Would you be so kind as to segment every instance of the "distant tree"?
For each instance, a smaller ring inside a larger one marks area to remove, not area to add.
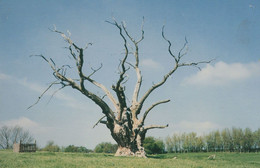
[[[223,150],[222,142],[222,138],[219,130],[215,130],[217,131],[214,131],[214,141],[215,139],[214,145],[215,151],[219,151]]]
[[[64,152],[74,152],[83,153],[87,153],[92,152],[92,150],[85,148],[87,147],[80,146],[80,147],[72,145],[67,146],[64,150]]]
[[[209,152],[213,150],[214,148],[214,135],[213,137],[212,133],[208,133],[210,134],[205,135],[205,140],[207,152]]]
[[[28,130],[24,130],[23,128],[19,126],[11,127],[6,126],[2,126],[0,129],[0,148],[4,149],[8,149],[12,148],[13,144],[16,143],[22,142],[23,143],[32,143],[34,139],[30,132]]]
[[[78,147],[77,147],[73,145],[68,145],[70,146],[66,147],[64,151],[67,152],[78,152]]]
[[[254,136],[252,130],[249,128],[245,128],[244,132],[243,145],[244,152],[250,152],[252,149],[254,145]]]
[[[115,153],[117,149],[118,146],[115,144],[113,144],[109,142],[103,142],[99,144],[95,147],[94,152],[99,153]]]
[[[0,130],[0,142],[1,148],[5,149],[9,149],[11,146],[10,141],[11,143],[11,129],[6,126],[3,126]]]
[[[221,135],[223,140],[222,143],[223,148],[224,146],[224,151],[230,151],[230,152],[234,151],[234,141],[233,137],[232,132],[230,129],[226,128],[221,131]]]
[[[242,152],[243,143],[243,139],[244,135],[243,130],[240,128],[233,127],[232,130],[232,138],[233,136],[235,150],[239,152]]]
[[[194,132],[192,132],[188,134],[189,151],[192,152],[196,152],[197,148],[197,134]]]
[[[183,149],[182,144],[183,143],[182,140],[181,134],[178,134],[177,137],[177,141],[178,147],[177,145],[178,151],[178,152],[182,152],[182,147]]]
[[[197,151],[196,149],[196,151],[200,152],[204,149],[205,143],[204,145],[204,140],[202,136],[200,136],[196,138]]]
[[[161,154],[165,152],[165,146],[163,141],[158,139],[156,139],[153,137],[148,137],[144,140],[144,144],[143,144],[145,148],[146,153],[149,154]]]
[[[181,136],[182,144],[182,148],[184,153],[187,152],[189,152],[189,141],[187,133],[182,133]]]
[[[174,152],[177,153],[180,149],[180,143],[179,145],[180,141],[180,135],[178,134],[174,134],[172,138],[174,146],[173,146],[174,148]]]
[[[54,143],[55,142],[51,140],[47,142],[46,146],[42,149],[43,151],[54,152],[60,152],[60,147]]]
[[[168,136],[167,136],[165,140],[166,151],[169,153],[171,153],[176,150],[174,148],[175,145],[173,140],[172,137]],[[172,135],[175,136],[175,135],[176,134]]]
[[[180,152],[181,148],[181,138],[180,134],[174,133],[172,137],[168,136],[165,141],[165,147],[167,152],[169,153],[176,152],[174,153]]]
[[[34,140],[33,136],[31,134],[28,130],[24,130],[23,128],[19,126],[15,126],[14,128],[13,126],[11,133],[12,131],[12,143],[20,143],[18,142],[27,143],[32,143]]]
[[[202,136],[197,136],[196,133],[182,133],[178,135],[174,133],[172,137],[168,136],[165,141],[167,152],[174,152],[177,146],[177,152],[197,152],[206,150],[208,152],[214,152],[227,151],[232,152],[236,151],[241,152],[246,152],[259,151],[260,147],[260,128],[254,132],[249,128],[245,128],[244,130],[240,128],[233,127],[232,129],[226,128],[220,131],[218,130],[210,132]]]
[[[257,128],[259,129],[255,131],[253,135],[254,139],[254,148],[256,152],[259,152],[260,148],[260,128]]]

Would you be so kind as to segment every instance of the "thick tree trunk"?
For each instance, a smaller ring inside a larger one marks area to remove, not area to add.
[[[115,124],[114,128],[115,129],[111,130],[111,134],[114,139],[117,143],[118,144],[118,148],[116,153],[115,156],[133,156],[142,157],[146,158],[146,153],[145,153],[143,145],[143,141],[145,137],[145,133],[144,131],[140,131],[140,128],[135,129],[135,131],[131,131],[133,130],[129,128],[128,125],[121,125]]]

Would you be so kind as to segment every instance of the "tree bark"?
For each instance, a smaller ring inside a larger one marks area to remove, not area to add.
[[[145,138],[146,131],[141,128],[135,128],[133,132],[133,129],[131,129],[126,125],[120,125],[116,124],[112,132],[111,133],[112,136],[117,143],[118,144],[118,148],[116,153],[115,156],[129,156],[146,157],[146,154],[143,145],[143,141]]]

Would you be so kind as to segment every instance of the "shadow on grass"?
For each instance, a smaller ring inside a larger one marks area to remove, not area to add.
[[[100,153],[84,153],[83,156],[86,157],[112,157],[110,158],[114,157],[114,154]]]
[[[155,155],[148,155],[147,158],[160,159],[170,159],[176,157],[176,155],[168,154],[159,154]]]

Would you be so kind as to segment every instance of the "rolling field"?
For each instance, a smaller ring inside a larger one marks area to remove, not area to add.
[[[0,168],[86,168],[105,168],[109,167],[128,168],[169,168],[221,168],[260,168],[260,153],[216,153],[216,157],[215,160],[209,160],[208,156],[214,153],[199,153],[177,154],[167,154],[148,156],[150,157],[146,159],[140,158],[126,157],[128,158],[120,157],[115,157],[109,154],[95,154],[67,153],[53,153],[47,152],[25,153],[14,153],[9,150],[0,150]],[[175,160],[174,157],[178,157]]]

